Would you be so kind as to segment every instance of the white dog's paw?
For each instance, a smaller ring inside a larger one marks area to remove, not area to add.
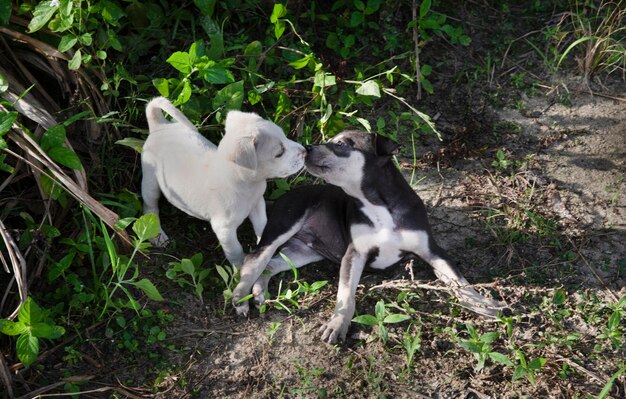
[[[332,344],[345,340],[350,324],[350,320],[346,320],[346,318],[338,315],[334,315],[331,319],[320,328],[318,332],[321,333],[321,337],[322,341]]]
[[[159,233],[156,237],[149,240],[152,245],[156,247],[164,247],[168,244],[169,244],[170,240],[166,233],[162,230],[161,229]]]

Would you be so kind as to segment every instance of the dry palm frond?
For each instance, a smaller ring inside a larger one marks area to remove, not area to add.
[[[68,69],[68,56],[44,42],[10,27],[27,26],[27,21],[12,15],[10,26],[0,26],[0,51],[3,55],[0,73],[8,83],[8,89],[0,94],[22,117],[22,124],[16,122],[5,136],[10,146],[3,151],[8,154],[15,167],[15,172],[0,182],[0,204],[4,205],[1,218],[11,214],[12,207],[21,205],[20,197],[25,192],[24,187],[44,204],[45,211],[41,218],[49,223],[58,222],[65,211],[50,200],[48,190],[44,189],[41,181],[42,175],[65,190],[71,197],[90,210],[113,229],[119,216],[89,195],[86,171],[82,168],[69,171],[55,163],[38,144],[37,139],[47,130],[56,125],[64,108],[72,107],[90,111],[97,115],[104,115],[110,111],[92,76],[98,81],[104,80],[98,71],[81,69],[73,71]],[[16,229],[12,228],[10,219],[0,220],[0,236],[5,245],[0,255],[0,261],[5,272],[12,273],[11,280],[0,294],[0,317],[14,318],[21,303],[27,298],[29,284],[36,275],[29,263],[42,264],[46,256],[29,256],[28,251],[21,251],[14,236]],[[69,131],[64,146],[73,150],[73,142],[89,149],[90,145],[99,145],[102,138],[102,128],[93,118],[72,124],[73,130]],[[38,192],[32,190],[33,186],[18,183],[33,178]],[[16,304],[10,293],[14,293],[15,285],[19,294],[20,304]],[[127,233],[122,230],[119,235],[126,243],[130,242]],[[6,107],[0,106],[0,111],[8,111]]]

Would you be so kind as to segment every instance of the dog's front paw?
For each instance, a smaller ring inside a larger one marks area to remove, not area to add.
[[[339,315],[335,315],[319,329],[319,333],[321,333],[321,340],[333,344],[339,341],[344,341],[346,337],[350,323],[350,320],[348,320],[344,317]]]

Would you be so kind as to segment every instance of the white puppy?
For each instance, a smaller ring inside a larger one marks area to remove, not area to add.
[[[301,145],[286,138],[281,128],[253,113],[232,111],[227,114],[224,136],[217,147],[201,135],[194,125],[164,97],[157,97],[147,104],[146,113],[150,133],[142,149],[142,195],[144,203],[144,213],[159,214],[158,203],[161,192],[171,204],[190,215],[210,222],[228,260],[232,265],[239,266],[243,263],[244,252],[236,234],[237,227],[248,217],[252,223],[257,239],[261,235],[267,221],[265,205],[263,197],[266,187],[266,179],[286,177],[299,171],[303,167],[305,150]],[[169,240],[163,229],[153,241],[153,245],[163,245]],[[173,118],[172,123],[163,116],[163,110]]]

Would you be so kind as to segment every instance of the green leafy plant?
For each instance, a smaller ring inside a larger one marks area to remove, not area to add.
[[[32,298],[28,297],[21,306],[18,313],[17,321],[13,321],[5,319],[0,319],[0,332],[6,335],[13,336],[18,336],[16,344],[16,350],[18,358],[26,367],[30,366],[38,357],[40,349],[40,339],[56,339],[62,336],[65,332],[64,328],[55,324],[49,318],[49,312],[40,308]]]
[[[259,312],[263,313],[266,311],[268,305],[278,309],[292,313],[294,309],[299,309],[300,305],[297,299],[311,295],[317,295],[323,287],[327,285],[327,280],[310,283],[299,279],[298,270],[290,259],[282,253],[279,253],[283,260],[288,263],[291,269],[293,280],[283,288],[283,280],[279,280],[278,294],[272,299],[268,299],[261,307]],[[270,297],[269,293],[266,293],[266,298]]]
[[[622,321],[626,319],[626,294],[615,304],[611,308],[612,312],[609,317],[606,326],[602,328],[602,332],[596,337],[599,339],[609,340],[613,348],[617,350],[622,347],[625,339],[624,336],[624,329]]]
[[[512,162],[506,158],[506,155],[503,150],[499,149],[496,153],[496,159],[492,162],[492,166],[498,171],[503,172],[505,171],[511,166]]]
[[[193,287],[195,293],[199,298],[201,303],[203,303],[204,281],[208,276],[211,270],[207,268],[202,269],[203,256],[202,253],[197,253],[189,259],[183,259],[179,262],[169,262],[170,267],[165,274],[168,278],[178,283],[181,287],[187,285]]]
[[[266,333],[268,336],[270,346],[274,339],[275,335],[279,329],[282,323],[278,322],[272,322],[268,328],[266,329]]]
[[[236,267],[229,265],[214,265],[217,271],[224,284],[223,295],[224,301],[224,305],[223,312],[226,312],[226,307],[230,305],[233,297],[233,291],[238,283],[239,281],[239,271]],[[242,301],[250,298],[248,297],[246,298],[242,298]]]
[[[422,340],[420,331],[418,330],[412,333],[411,330],[412,324],[406,331],[404,336],[403,343],[403,347],[406,353],[406,366],[407,372],[413,366],[415,355],[415,353],[421,349],[421,344]]]
[[[402,322],[412,319],[410,315],[402,313],[390,313],[383,300],[379,300],[375,306],[375,314],[373,315],[366,314],[357,316],[352,319],[353,322],[369,326],[377,326],[377,333],[382,342],[386,343],[388,339],[388,331],[386,327],[387,324],[393,324]]]
[[[513,366],[513,364],[509,358],[504,354],[493,350],[492,343],[499,338],[499,332],[489,332],[479,335],[472,324],[466,324],[466,329],[470,336],[470,339],[459,340],[459,345],[472,353],[477,361],[475,368],[477,372],[481,371],[485,366],[486,360],[490,359],[495,362],[504,365]]]
[[[533,358],[528,361],[524,353],[520,350],[515,350],[515,359],[517,364],[512,378],[514,382],[515,381],[520,379],[526,377],[531,384],[535,385],[536,375],[540,370],[546,363],[547,359],[541,357]]]

